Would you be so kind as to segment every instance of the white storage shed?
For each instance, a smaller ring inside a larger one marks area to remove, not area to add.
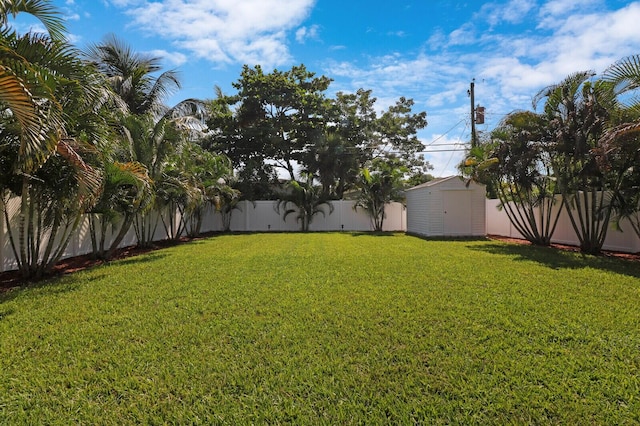
[[[407,233],[425,236],[455,236],[459,237],[468,236],[486,236],[485,205],[486,189],[484,185],[477,183],[473,181],[469,182],[457,175],[444,178],[439,178],[406,190],[407,222]]]

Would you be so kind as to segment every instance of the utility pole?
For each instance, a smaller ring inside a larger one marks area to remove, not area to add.
[[[475,79],[472,79],[468,93],[470,97],[471,115],[471,147],[473,148],[477,146],[477,139],[476,124],[484,124],[485,116],[485,107],[479,105],[475,108],[475,97],[474,95]]]
[[[471,146],[473,149],[476,145],[476,135],[475,104],[474,95],[475,77],[470,84],[470,88],[468,92],[470,97],[471,113]]]

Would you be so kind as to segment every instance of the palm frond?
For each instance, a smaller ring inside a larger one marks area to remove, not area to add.
[[[56,40],[62,40],[65,38],[64,34],[66,30],[64,24],[63,17],[56,7],[47,0],[0,0],[0,26],[5,27],[7,24],[9,14],[15,17],[21,13],[26,13],[33,16],[42,22],[51,37]]]
[[[625,93],[625,92],[636,89],[640,87],[640,54],[635,54],[621,59],[605,70],[602,78],[615,84],[617,94]]]

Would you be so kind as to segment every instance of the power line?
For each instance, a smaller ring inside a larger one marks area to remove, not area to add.
[[[449,159],[441,172],[439,176],[441,176],[444,172],[453,158],[454,154],[453,151]],[[465,126],[463,130],[458,139],[461,140],[463,135],[467,128],[468,124],[465,124]],[[457,143],[454,145],[458,145]]]
[[[460,142],[448,142],[450,143],[435,144],[431,144],[428,146],[447,146],[454,145],[462,143]],[[465,142],[461,142],[463,143],[461,144],[468,144]]]
[[[453,130],[461,123],[465,121],[465,118],[463,118],[443,134],[439,136],[430,143],[425,145],[424,144],[425,148],[431,146],[436,142],[441,139]]]
[[[423,151],[417,152],[418,154],[422,154],[438,152],[456,152],[467,151],[467,149],[465,148],[455,149],[451,148],[453,149],[439,149],[435,150]],[[461,145],[456,143],[455,145]]]

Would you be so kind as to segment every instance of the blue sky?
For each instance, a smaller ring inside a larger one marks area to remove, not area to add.
[[[225,93],[233,93],[231,83],[237,80],[243,64],[261,64],[265,70],[286,69],[303,62],[310,70],[334,79],[328,95],[338,91],[351,92],[359,88],[372,89],[381,110],[402,96],[415,99],[417,111],[426,111],[429,124],[419,135],[427,151],[461,148],[469,139],[470,128],[468,88],[475,77],[475,102],[486,107],[487,121],[478,130],[490,130],[509,110],[531,108],[531,99],[540,90],[574,72],[589,69],[600,72],[620,58],[640,52],[640,2],[613,0],[498,0],[490,2],[472,1],[416,0],[54,0],[66,18],[70,40],[80,48],[100,41],[109,33],[115,33],[139,52],[150,52],[165,58],[166,67],[180,70],[184,88],[168,101],[173,103],[189,97],[212,98],[214,85],[220,86]],[[453,174],[462,152],[426,152],[425,157],[433,164],[435,177]]]

